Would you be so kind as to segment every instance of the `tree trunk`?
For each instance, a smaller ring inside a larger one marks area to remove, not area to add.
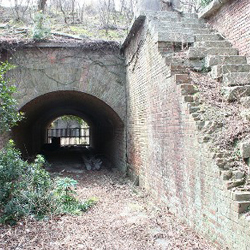
[[[45,12],[45,8],[47,0],[38,0],[38,11],[42,11],[44,13]]]

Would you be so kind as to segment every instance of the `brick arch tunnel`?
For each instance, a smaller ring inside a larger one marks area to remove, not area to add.
[[[80,117],[90,125],[91,131],[91,145],[97,154],[103,154],[109,159],[113,166],[125,171],[125,130],[124,123],[117,113],[108,105],[98,98],[88,94],[77,91],[55,91],[40,96],[32,100],[23,106],[20,110],[25,113],[25,118],[18,126],[13,129],[13,139],[25,158],[33,156],[41,152],[43,146],[47,141],[46,131],[51,122],[57,118],[64,115],[72,115]]]

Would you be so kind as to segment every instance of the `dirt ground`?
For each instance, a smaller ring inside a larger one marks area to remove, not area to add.
[[[205,249],[216,250],[213,246],[186,226],[178,221],[174,216],[163,209],[156,208],[149,197],[139,187],[134,187],[129,180],[123,178],[117,171],[113,172],[104,169],[100,171],[88,171],[73,167],[64,169],[63,173],[56,174],[66,175],[77,179],[79,183],[77,191],[79,198],[84,200],[91,197],[96,197],[98,200],[97,204],[88,211],[80,216],[63,216],[52,218],[46,221],[23,221],[14,227],[6,226],[0,226],[0,250],[44,249],[57,250],[71,249],[98,250],[168,250],[176,249],[191,250]]]

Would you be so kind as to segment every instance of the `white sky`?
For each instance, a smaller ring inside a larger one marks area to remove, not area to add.
[[[0,5],[8,7],[14,6],[14,0],[0,0]],[[89,4],[98,1],[96,0],[77,0],[78,2],[82,3],[84,2]],[[19,3],[22,4],[26,2],[28,0],[18,0]],[[38,1],[36,0],[30,0],[33,1],[35,3]],[[119,0],[115,0],[116,4],[118,1]]]
[[[14,0],[0,0],[0,5],[7,7],[9,7],[14,6]],[[86,3],[92,3],[96,1],[94,0],[76,0],[79,1],[81,3],[85,2]],[[25,0],[19,0],[17,1],[21,4],[23,4],[27,1]],[[37,2],[37,0],[33,0],[33,2]]]

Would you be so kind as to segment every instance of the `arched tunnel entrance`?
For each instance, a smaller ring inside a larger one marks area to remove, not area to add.
[[[55,91],[38,97],[24,105],[20,110],[25,113],[25,118],[18,126],[13,129],[13,139],[25,158],[32,157],[39,153],[43,153],[44,144],[48,143],[48,134],[47,130],[51,123],[59,117],[67,115],[72,115],[81,118],[89,125],[91,133],[90,146],[95,152],[97,154],[104,155],[110,162],[113,166],[125,171],[125,132],[124,123],[115,111],[108,105],[101,100],[91,95],[76,91]],[[65,155],[65,150],[60,152]]]

